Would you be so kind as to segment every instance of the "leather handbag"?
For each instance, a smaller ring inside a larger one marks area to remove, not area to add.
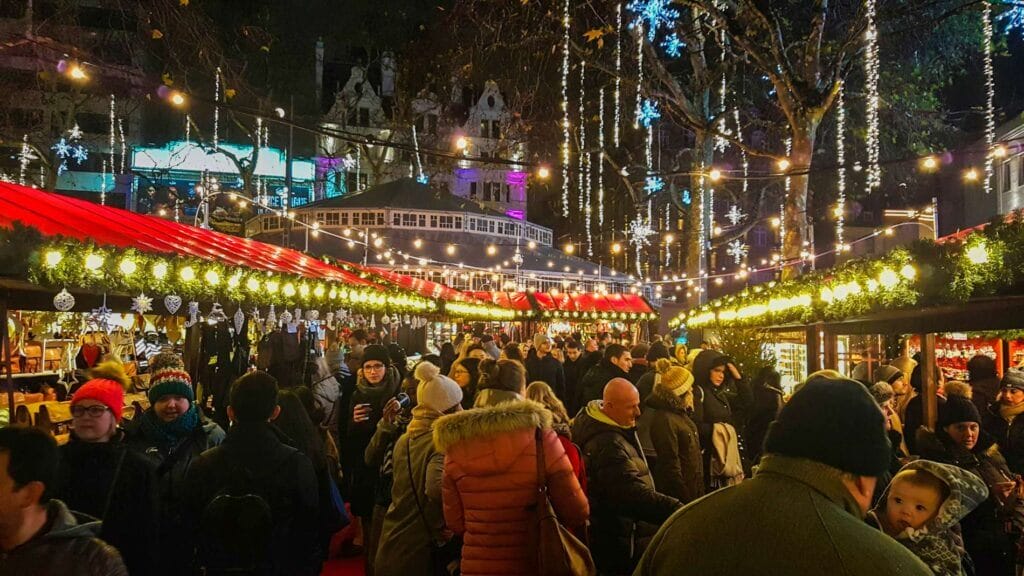
[[[588,548],[558,521],[557,516],[550,502],[546,480],[543,441],[543,430],[538,427],[535,431],[535,437],[537,457],[537,477],[538,491],[536,507],[535,534],[537,573],[547,576],[596,576],[596,568]]]

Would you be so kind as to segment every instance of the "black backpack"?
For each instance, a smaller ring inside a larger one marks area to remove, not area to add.
[[[280,536],[282,526],[275,525],[272,504],[287,505],[281,502],[273,502],[273,496],[266,493],[265,487],[270,477],[258,478],[241,463],[232,462],[229,481],[214,497],[204,509],[199,523],[197,554],[200,567],[205,575],[244,575],[261,576],[275,573],[274,559],[275,533]],[[280,469],[274,465],[270,470]],[[286,535],[288,527],[283,527]]]

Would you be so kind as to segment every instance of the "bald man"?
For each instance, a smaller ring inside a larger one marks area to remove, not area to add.
[[[631,574],[647,545],[659,527],[681,504],[677,499],[657,492],[636,433],[636,421],[640,414],[640,401],[637,389],[625,378],[614,378],[604,387],[602,400],[590,401],[574,419],[572,436],[582,449],[588,475],[588,495],[591,507],[591,551],[600,574]]]

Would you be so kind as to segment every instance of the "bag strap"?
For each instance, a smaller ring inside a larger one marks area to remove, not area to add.
[[[413,478],[411,456],[411,435],[406,433],[407,467],[410,484],[410,488],[413,495],[420,518],[427,532],[436,547],[439,541],[435,536],[426,518],[425,513],[418,496],[418,489]],[[426,472],[423,473],[425,478]]]
[[[547,490],[545,468],[545,456],[543,444],[543,429],[538,426],[535,430],[535,439],[537,459],[537,482],[538,492],[542,495],[546,494]]]

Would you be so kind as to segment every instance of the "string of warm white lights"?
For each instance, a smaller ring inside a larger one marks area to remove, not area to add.
[[[116,103],[115,94],[110,94],[109,115],[109,155],[111,172],[113,172],[116,165]]]
[[[878,48],[878,35],[875,21],[876,13],[876,0],[865,0],[866,31],[865,38],[867,43],[865,51],[865,79],[867,136],[866,141],[867,155],[866,186],[865,191],[869,193],[881,185],[881,169],[879,163],[879,107],[880,101],[878,89],[880,66]]]
[[[585,190],[586,178],[586,137],[585,104],[586,96],[585,92],[586,72],[586,60],[580,60],[580,74],[579,101],[578,112],[579,118],[578,133],[579,137],[578,146],[578,186],[577,191],[578,209],[582,213],[584,209]]]
[[[643,64],[644,62],[644,53],[643,49],[644,43],[644,28],[642,22],[638,21],[636,24],[637,48],[637,83],[636,87],[635,100],[634,128],[638,128],[640,124],[642,113],[642,85],[644,78]]]
[[[419,145],[415,123],[411,125],[413,142],[415,150],[415,158],[417,166],[417,173],[418,171],[417,181],[421,183],[426,183],[427,179],[424,173],[421,158],[419,151]]]
[[[615,61],[615,80],[614,99],[615,113],[613,131],[613,143],[616,148],[620,146],[621,106],[622,46],[623,23],[622,16],[622,6],[621,2],[616,5],[616,38]]]
[[[724,48],[726,40],[726,33],[724,29],[720,32],[719,42],[723,48],[720,55],[721,63],[723,69],[720,80],[719,93],[719,108],[718,131],[721,134],[727,134],[726,118],[727,100],[727,79],[725,71],[726,52]],[[715,139],[715,147],[717,151],[724,153],[728,146],[728,139],[718,134]]]
[[[23,186],[27,185],[27,171],[32,159],[31,148],[29,144],[28,134],[23,134],[23,141],[19,155],[19,163],[20,167],[19,176],[19,184]]]
[[[982,16],[983,20],[983,28],[984,70],[986,91],[985,132],[987,151],[985,160],[983,188],[986,194],[991,192],[992,179],[994,174],[994,165],[995,121],[994,104],[995,86],[993,61],[992,57],[993,51],[993,30],[991,10],[991,3],[986,0],[983,4]]]
[[[107,186],[107,171],[108,163],[107,159],[102,159],[101,164],[101,205],[105,205]]]
[[[562,21],[563,29],[562,77],[561,89],[563,118],[562,125],[563,132],[562,155],[562,216],[567,218],[569,214],[569,166],[571,159],[571,154],[570,150],[571,140],[569,114],[568,86],[569,80],[570,30],[570,0],[563,0],[563,16]]]
[[[121,157],[119,173],[124,174],[126,170],[127,146],[124,129],[123,119],[119,118],[118,121],[118,129],[119,133]]]
[[[221,99],[221,68],[217,66],[215,73],[214,115],[213,138],[213,145],[214,149],[219,148],[219,116],[220,108],[219,104]]]
[[[780,252],[784,254],[786,230],[786,218],[785,201],[789,196],[791,189],[791,177],[787,174],[784,181],[784,196],[780,206],[779,219],[780,223],[779,230],[779,238]],[[792,137],[786,139],[786,155],[787,159],[791,155],[792,147]]]
[[[837,163],[839,167],[837,171],[837,196],[836,219],[836,243],[839,248],[843,247],[844,243],[845,213],[846,194],[845,149],[844,140],[846,119],[845,100],[845,86],[841,81],[836,101],[837,118],[836,123],[836,137]]]
[[[748,179],[749,173],[749,160],[746,151],[741,148],[740,150],[743,179],[742,186],[742,197],[745,199],[749,189],[749,183]],[[737,108],[733,110],[734,121],[736,128],[736,139],[742,143],[743,137],[742,125],[741,125],[739,109]]]
[[[185,114],[185,140],[186,144],[191,143],[191,124],[192,122],[190,114]]]
[[[605,130],[605,91],[603,87],[599,90],[599,124],[597,173],[598,185],[598,225],[604,227],[604,180],[603,176],[604,168]]]

